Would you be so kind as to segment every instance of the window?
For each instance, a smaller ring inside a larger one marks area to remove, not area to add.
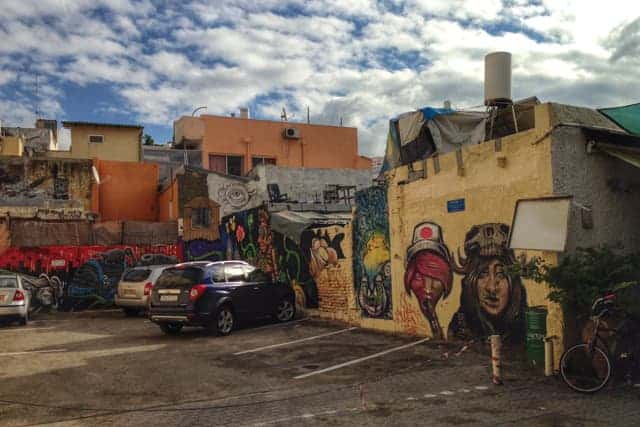
[[[169,268],[164,271],[158,279],[157,284],[158,288],[186,288],[197,284],[202,283],[203,272],[201,268],[195,267],[176,267],[172,268]]]
[[[214,283],[224,283],[225,281],[225,275],[223,265],[214,265],[211,269],[211,278]]]
[[[0,277],[0,288],[17,288],[18,286],[16,278],[12,277]]]
[[[240,264],[226,264],[225,267],[226,276],[227,282],[241,282],[245,281],[245,272],[244,265]]]
[[[217,172],[232,175],[241,176],[243,169],[243,156],[223,155],[209,155],[209,169]]]
[[[102,135],[89,135],[89,143],[103,143],[104,141],[104,136]]]
[[[276,165],[276,159],[272,158],[262,157],[252,157],[252,167],[255,168],[256,166],[264,164],[269,165]]]
[[[128,282],[140,282],[148,279],[152,271],[148,269],[131,269],[126,272],[123,276],[122,280]]]
[[[242,175],[243,163],[243,158],[240,156],[227,156],[227,174],[231,175],[240,176]]]
[[[191,228],[209,228],[211,224],[211,208],[192,208],[191,223]]]
[[[255,282],[262,283],[271,281],[271,277],[261,269],[258,269],[252,266],[244,266],[247,274],[247,280],[250,282]]]

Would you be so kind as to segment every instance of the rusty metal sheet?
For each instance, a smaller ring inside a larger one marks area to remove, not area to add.
[[[123,244],[140,245],[171,244],[175,244],[178,239],[178,227],[176,222],[154,222],[132,221],[125,221],[123,228]]]
[[[11,244],[15,247],[33,247],[57,245],[89,245],[93,244],[91,226],[88,222],[80,221],[63,221],[65,222],[49,221],[12,220],[10,225],[11,233]]]
[[[106,221],[98,223],[92,225],[93,236],[95,244],[108,246],[113,245],[119,245],[123,243],[123,221]]]

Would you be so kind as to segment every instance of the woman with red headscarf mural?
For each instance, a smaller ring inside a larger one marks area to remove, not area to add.
[[[411,246],[407,249],[407,264],[404,278],[405,288],[408,294],[413,293],[417,298],[422,312],[428,321],[434,339],[443,339],[444,335],[436,313],[436,306],[440,299],[445,299],[450,294],[453,280],[450,253],[443,240],[441,226],[431,222],[423,222],[415,227]]]
[[[456,272],[464,275],[460,303],[460,307],[451,320],[448,331],[449,338],[469,339],[486,337],[495,334],[500,334],[506,343],[523,343],[525,335],[525,325],[526,291],[519,276],[511,277],[504,270],[516,262],[514,251],[508,248],[509,225],[500,223],[488,223],[471,227],[465,236],[464,251],[466,257],[459,256],[459,264],[456,268]]]

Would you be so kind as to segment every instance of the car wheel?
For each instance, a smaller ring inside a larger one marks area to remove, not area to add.
[[[183,325],[178,323],[162,323],[159,325],[161,330],[166,334],[173,335],[180,333],[183,327]]]
[[[278,305],[276,309],[276,313],[275,317],[276,317],[278,321],[283,322],[291,321],[295,316],[295,311],[296,311],[294,302],[288,299],[283,299]]]
[[[222,336],[229,335],[233,329],[235,325],[235,317],[232,308],[228,305],[224,305],[218,309],[214,322],[215,322],[215,330],[217,334]]]
[[[129,317],[133,317],[138,316],[140,310],[136,309],[124,308],[126,309],[123,309],[125,316]]]

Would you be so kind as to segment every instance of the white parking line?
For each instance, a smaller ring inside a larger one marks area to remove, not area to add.
[[[324,334],[323,334],[300,339],[283,343],[269,345],[239,352],[233,353],[233,355],[239,355],[257,352],[261,351],[280,347],[299,343],[313,340],[321,338],[339,334],[357,329],[357,327],[352,327]]]
[[[429,338],[425,338],[411,343],[396,347],[364,357],[356,359],[336,365],[304,374],[294,377],[294,379],[301,379],[324,373],[336,370],[344,367],[353,365],[364,361],[383,356],[390,353],[398,351],[418,345],[431,339]]]
[[[245,331],[250,332],[258,330],[266,329],[271,328],[280,327],[309,320],[309,318],[304,318],[300,319],[287,322],[272,324],[259,327],[255,328],[248,328],[243,331]]]
[[[15,356],[19,355],[38,354],[54,353],[63,352],[67,352],[67,350],[65,349],[55,349],[53,350],[40,350],[28,351],[18,352],[0,353],[0,357],[3,356]]]
[[[34,331],[39,331],[55,329],[57,328],[52,327],[41,327],[27,328],[13,327],[15,328],[0,329],[0,333],[5,332],[15,332]]]

